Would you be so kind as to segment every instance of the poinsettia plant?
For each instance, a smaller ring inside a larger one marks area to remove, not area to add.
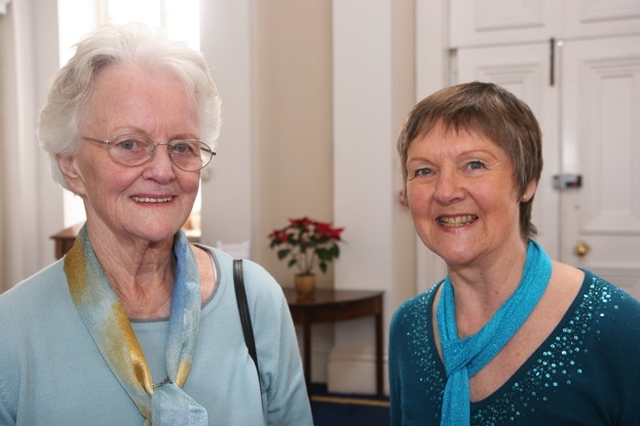
[[[340,252],[338,244],[341,240],[341,234],[344,228],[335,228],[329,223],[321,222],[304,217],[296,219],[289,219],[289,224],[281,229],[277,229],[269,234],[270,242],[270,248],[277,249],[278,260],[288,259],[288,267],[297,266],[301,274],[307,275],[312,273],[316,264],[322,272],[326,272],[329,263],[339,257]]]

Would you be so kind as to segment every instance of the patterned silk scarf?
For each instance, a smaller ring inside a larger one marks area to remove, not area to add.
[[[552,269],[551,261],[542,248],[535,241],[529,240],[527,257],[521,281],[517,289],[504,303],[485,326],[475,334],[462,339],[458,338],[455,314],[453,288],[448,276],[445,279],[437,309],[437,319],[445,368],[448,379],[445,388],[442,409],[441,425],[466,426],[470,424],[470,397],[469,378],[476,374],[495,357],[528,318],[547,287]]]
[[[208,423],[206,410],[184,392],[181,388],[184,384],[190,371],[196,344],[201,305],[201,293],[198,270],[195,258],[185,234],[182,230],[176,235],[173,248],[176,261],[175,281],[173,290],[168,330],[166,353],[167,379],[154,385],[145,357],[124,308],[110,284],[91,246],[85,225],[80,231],[74,245],[65,257],[64,266],[72,298],[79,313],[107,363],[146,420],[144,426],[195,425],[200,426]]]

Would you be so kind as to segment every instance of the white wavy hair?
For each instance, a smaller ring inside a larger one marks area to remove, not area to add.
[[[80,128],[86,118],[87,106],[92,94],[95,76],[104,67],[115,64],[129,66],[156,73],[169,73],[180,80],[197,104],[200,128],[200,139],[215,149],[221,123],[220,114],[221,101],[216,87],[206,62],[201,53],[190,48],[184,43],[168,40],[165,35],[140,24],[130,24],[122,26],[106,25],[98,28],[77,44],[75,54],[67,64],[57,71],[53,78],[47,99],[40,112],[37,129],[40,146],[50,155],[52,177],[64,188],[69,189],[56,162],[56,155],[71,156],[79,151],[81,141]]]

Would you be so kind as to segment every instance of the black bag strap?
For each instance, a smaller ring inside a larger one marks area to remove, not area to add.
[[[244,337],[249,353],[255,364],[259,379],[260,381],[260,374],[256,349],[253,331],[247,299],[244,283],[242,263],[242,259],[234,259],[233,264],[234,284],[238,308],[243,330]]]

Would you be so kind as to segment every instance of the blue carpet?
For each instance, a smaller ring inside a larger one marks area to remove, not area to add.
[[[326,384],[312,384],[312,388],[311,405],[315,426],[389,426],[390,422],[389,403],[389,399],[386,397],[381,398],[369,395],[347,394],[332,394],[327,392]]]

